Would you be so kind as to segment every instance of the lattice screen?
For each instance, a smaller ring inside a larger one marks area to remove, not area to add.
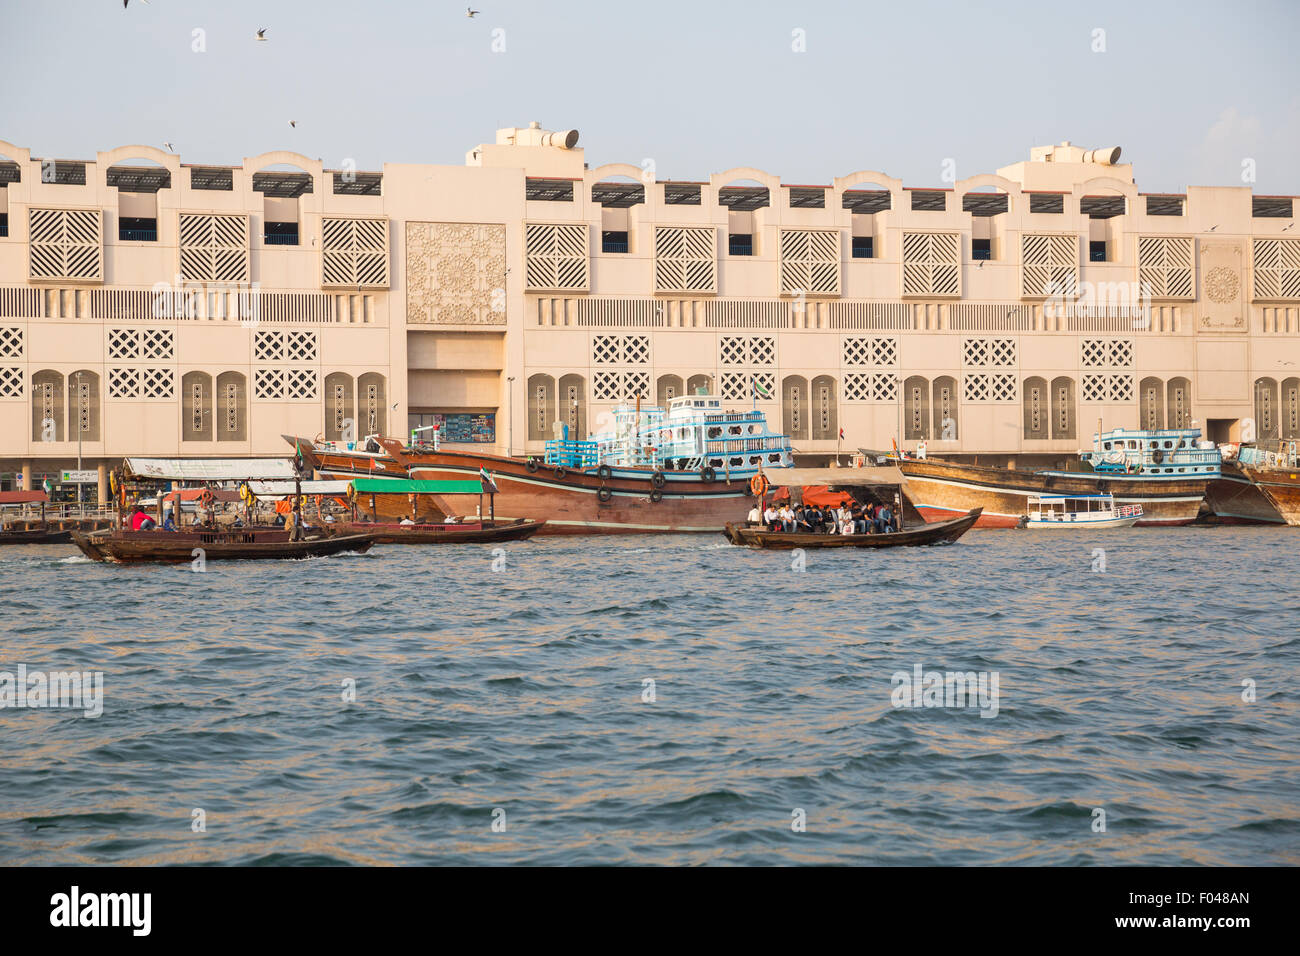
[[[589,287],[588,225],[584,224],[545,224],[529,223],[525,227],[526,287],[530,290],[566,290],[587,291]]]
[[[896,402],[898,397],[896,376],[891,373],[846,373],[844,377],[843,398],[844,402]]]
[[[173,399],[175,395],[175,370],[170,368],[129,368],[116,367],[108,369],[108,397],[115,398]]]
[[[783,230],[780,234],[780,294],[837,295],[841,292],[840,269],[840,233],[833,230]]]
[[[25,389],[25,370],[21,367],[0,367],[0,398],[23,398]]]
[[[1078,237],[1074,235],[1044,234],[1023,234],[1021,238],[1022,281],[1021,294],[1023,298],[1043,298],[1055,296],[1073,297],[1077,294],[1079,261],[1078,246]]]
[[[1081,378],[1082,401],[1087,402],[1098,403],[1102,402],[1117,403],[1133,401],[1134,391],[1134,380],[1132,375],[1122,374],[1083,374]]]
[[[1016,340],[1011,338],[968,338],[963,340],[963,365],[967,367],[1014,367],[1018,365]]]
[[[22,358],[24,354],[24,330],[20,327],[0,327],[0,358]]]
[[[720,376],[721,395],[725,400],[736,401],[753,401],[755,397],[765,401],[777,398],[775,374],[770,372],[727,372]]]
[[[719,364],[728,366],[745,365],[753,365],[768,366],[775,365],[776,353],[775,337],[767,336],[723,336],[719,343]]]
[[[958,233],[937,233],[903,232],[902,295],[907,296],[961,296],[960,270],[960,241]]]
[[[1300,239],[1255,239],[1253,243],[1254,299],[1300,299]]]
[[[1193,266],[1193,242],[1192,238],[1140,236],[1138,240],[1138,280],[1143,293],[1153,298],[1167,298],[1188,299],[1194,297]]]
[[[592,374],[592,396],[594,401],[634,401],[639,397],[643,400],[650,398],[650,376],[648,371],[603,371]]]
[[[175,345],[174,330],[163,328],[144,329],[128,328],[109,328],[108,333],[108,357],[116,359],[171,359],[175,357]]]
[[[380,218],[323,218],[322,223],[322,284],[327,287],[384,288],[389,286],[388,220]]]
[[[248,282],[250,277],[248,215],[212,214],[182,214],[179,218],[179,244],[180,273],[184,279],[208,282]]]
[[[716,233],[714,227],[693,227],[655,226],[655,292],[717,293],[716,249]]]
[[[61,209],[29,208],[30,278],[35,279],[53,279],[103,281],[102,228],[102,211]]]
[[[899,339],[890,337],[856,337],[845,337],[842,341],[842,365],[849,366],[897,367],[899,350]]]
[[[648,364],[650,360],[650,337],[645,335],[595,335],[592,339],[592,363],[598,365],[621,364]]]
[[[318,354],[318,333],[310,331],[294,331],[290,332],[268,331],[257,331],[254,337],[254,356],[257,361],[280,362],[316,361]]]
[[[1133,368],[1134,343],[1132,339],[1083,339],[1080,343],[1080,367],[1085,368]]]

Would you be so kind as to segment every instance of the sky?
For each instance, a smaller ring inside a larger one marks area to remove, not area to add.
[[[465,0],[148,0],[0,0],[0,139],[31,149],[34,158],[93,159],[95,152],[130,144],[173,145],[185,163],[229,164],[275,149],[291,149],[337,168],[379,169],[383,162],[460,164],[473,145],[493,141],[496,128],[538,121],[546,129],[578,128],[589,165],[652,160],[658,179],[700,180],[734,166],[758,166],[788,183],[821,184],[858,169],[880,170],[913,186],[945,186],[944,168],[963,178],[1027,159],[1030,147],[1068,140],[1088,148],[1119,145],[1143,192],[1181,192],[1189,185],[1251,185],[1258,194],[1300,194],[1300,2],[1207,2],[869,2],[662,0],[650,3],[474,0],[479,15],[467,18]]]

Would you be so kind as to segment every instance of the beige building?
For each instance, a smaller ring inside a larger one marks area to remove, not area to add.
[[[470,150],[464,166],[385,165],[382,171],[330,170],[298,153],[270,152],[231,167],[192,165],[151,147],[125,146],[84,161],[45,160],[0,141],[0,473],[31,482],[82,461],[90,469],[130,455],[235,457],[286,453],[282,433],[339,438],[438,424],[445,436],[492,452],[539,450],[560,420],[585,437],[622,400],[658,401],[703,387],[741,406],[755,401],[809,458],[851,448],[927,440],[932,453],[1032,462],[1064,459],[1089,442],[1094,427],[1199,425],[1212,439],[1300,435],[1300,240],[1291,197],[1264,197],[1244,187],[1193,187],[1181,195],[1142,194],[1117,149],[1035,148],[1028,161],[935,188],[912,188],[878,171],[856,171],[819,185],[790,185],[759,169],[734,168],[697,182],[656,180],[653,169],[617,163],[588,170],[574,131],[551,133],[532,124]]]

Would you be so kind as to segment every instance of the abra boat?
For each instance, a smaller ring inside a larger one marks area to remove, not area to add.
[[[584,440],[547,441],[545,456],[522,459],[443,449],[435,445],[404,446],[396,440],[372,436],[349,448],[286,436],[320,472],[333,476],[363,475],[461,481],[488,472],[498,487],[497,510],[501,516],[545,519],[542,535],[647,532],[720,532],[728,521],[743,521],[751,503],[750,481],[763,471],[792,465],[792,450],[787,436],[770,433],[762,411],[725,409],[719,395],[674,398],[667,408],[623,406],[615,410],[613,430]]]
[[[434,523],[405,525],[390,523],[356,523],[339,526],[337,534],[366,534],[379,544],[424,544],[491,543],[526,539],[538,533],[545,526],[545,521],[518,519],[507,522]]]
[[[33,544],[64,543],[72,541],[72,532],[68,529],[61,529],[44,526],[38,526],[27,528],[0,528],[0,544]]]
[[[1095,529],[1131,527],[1142,518],[1141,504],[1116,505],[1111,494],[1093,495],[1032,495],[1029,500],[1029,510],[1025,526],[1032,529],[1088,528]]]
[[[1119,429],[1093,435],[1093,451],[1080,453],[1077,470],[1032,472],[927,459],[902,458],[896,462],[907,480],[907,493],[921,514],[931,521],[965,512],[974,507],[984,508],[977,527],[1017,527],[1029,510],[1029,496],[1051,494],[1074,496],[1111,493],[1118,504],[1140,504],[1143,514],[1136,526],[1171,526],[1195,522],[1209,482],[1221,476],[1221,455],[1217,449],[1197,447],[1198,429],[1140,430]]]
[[[276,529],[195,530],[191,532],[107,530],[85,534],[73,531],[72,539],[83,554],[95,561],[115,563],[187,563],[201,556],[205,560],[293,559],[325,556],[345,552],[366,552],[375,541],[368,533],[314,537],[292,541],[288,531]]]
[[[964,516],[886,533],[848,535],[766,531],[761,528],[748,527],[736,522],[728,522],[723,533],[733,544],[769,550],[789,550],[797,548],[877,548],[930,545],[955,541],[976,524],[980,515],[980,509],[976,508]]]

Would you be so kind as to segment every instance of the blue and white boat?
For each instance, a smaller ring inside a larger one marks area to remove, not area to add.
[[[1026,527],[1039,529],[1082,528],[1097,529],[1131,527],[1141,519],[1143,511],[1141,504],[1128,504],[1116,505],[1113,496],[1109,494],[1081,495],[1061,495],[1045,494],[1030,496]]]
[[[613,410],[613,427],[586,440],[559,439],[545,443],[545,465],[580,471],[596,470],[602,477],[644,477],[648,471],[661,473],[666,481],[746,480],[766,469],[789,467],[793,464],[792,449],[788,436],[770,431],[763,411],[725,409],[722,398],[715,395],[692,395],[672,399],[667,407],[622,405]]]
[[[1210,480],[1221,475],[1222,454],[1213,443],[1199,441],[1201,433],[1198,428],[1178,429],[1130,429],[1119,428],[1103,433],[1094,433],[1093,450],[1080,452],[1080,461],[1094,472],[1112,479],[1175,480],[1199,479]]]

